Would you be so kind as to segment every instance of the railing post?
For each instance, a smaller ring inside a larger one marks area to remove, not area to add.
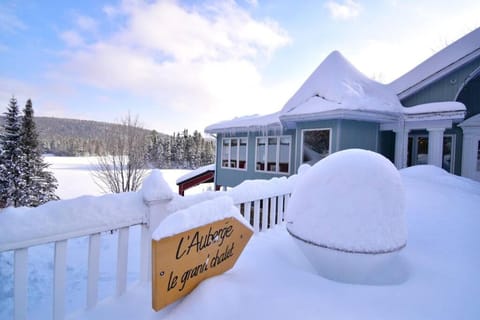
[[[97,303],[98,295],[98,287],[100,252],[100,245],[101,237],[100,233],[90,235],[89,239],[88,262],[87,288],[87,309],[91,309],[95,307]]]
[[[14,319],[27,319],[27,294],[28,272],[28,252],[26,248],[21,249],[14,250]]]
[[[57,320],[59,319],[63,319],[65,315],[65,288],[66,268],[67,246],[67,240],[55,242],[54,265],[54,279],[53,312],[53,319]]]
[[[145,180],[142,187],[143,193],[143,199],[148,208],[145,222],[142,226],[141,236],[140,251],[141,255],[140,260],[140,281],[143,283],[147,282],[151,280],[151,235],[165,217],[171,213],[167,206],[171,202],[175,195],[164,179],[160,171],[161,170],[153,170],[151,174]]]
[[[118,233],[117,252],[117,272],[116,291],[116,295],[120,296],[124,293],[126,289],[127,277],[128,255],[128,250],[129,228],[127,227],[120,229]]]

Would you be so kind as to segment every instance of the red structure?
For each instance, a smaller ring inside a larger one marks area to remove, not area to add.
[[[179,191],[178,191],[180,195],[184,196],[184,192],[188,189],[196,186],[203,183],[212,183],[214,182],[215,170],[208,170],[197,174],[197,175],[188,178],[188,179],[181,181],[177,181],[177,186],[178,184]],[[215,186],[216,191],[220,190],[219,186]]]

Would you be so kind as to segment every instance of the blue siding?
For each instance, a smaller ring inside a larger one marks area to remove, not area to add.
[[[445,101],[455,101],[457,94],[462,87],[469,76],[473,71],[480,67],[480,57],[446,75],[442,78],[411,95],[405,98],[401,101],[404,106],[411,106],[425,103]]]
[[[347,120],[318,120],[320,121],[305,122],[297,124],[297,145],[299,146],[296,157],[296,167],[298,168],[301,163],[301,148],[302,130],[307,129],[331,129],[331,144],[330,149],[332,153],[342,150],[353,148],[357,148],[379,152],[379,126],[377,123],[361,121]]]
[[[342,150],[353,148],[359,148],[376,152],[379,152],[379,126],[377,123],[367,122],[348,120],[341,120],[340,139],[340,144],[339,149]]]

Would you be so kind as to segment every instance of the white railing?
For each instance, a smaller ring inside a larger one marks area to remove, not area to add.
[[[283,222],[292,186],[269,189],[269,184],[264,181],[256,182],[252,192],[245,192],[241,190],[252,190],[250,185],[232,189],[227,192],[213,192],[187,197],[174,197],[170,189],[166,190],[164,186],[165,182],[152,182],[151,175],[147,187],[144,182],[142,204],[133,205],[132,208],[143,208],[142,212],[131,213],[127,216],[117,213],[110,213],[108,218],[99,215],[88,208],[75,209],[72,213],[72,220],[67,229],[47,234],[25,232],[20,238],[12,240],[7,236],[0,236],[0,251],[14,251],[14,319],[27,319],[28,259],[28,252],[30,247],[54,242],[53,281],[53,319],[63,319],[65,315],[65,297],[67,250],[67,243],[71,238],[89,237],[87,270],[86,309],[92,309],[97,305],[98,299],[99,269],[101,251],[100,246],[101,233],[118,229],[116,272],[116,296],[122,295],[127,288],[128,245],[131,226],[141,225],[140,256],[140,282],[148,282],[151,278],[151,234],[165,216],[172,212],[221,195],[229,195],[245,218],[252,226],[255,232],[265,231]],[[4,224],[4,230],[10,230],[28,224],[31,230],[42,225],[54,222],[56,216],[51,214],[50,221],[44,221],[49,212],[47,208],[37,214],[19,214],[20,218],[1,220],[6,216],[0,216],[0,224]],[[75,222],[82,219],[79,213],[90,222],[79,225]],[[159,188],[165,192],[159,192],[151,189]],[[92,219],[89,215],[101,217]],[[129,207],[123,211],[130,212]],[[62,201],[58,201],[60,208]]]
[[[228,191],[227,194],[232,197],[234,203],[239,209],[241,213],[252,226],[255,232],[261,232],[280,224],[284,222],[288,202],[295,182],[296,176],[276,178],[268,180],[249,180]]]
[[[240,212],[251,225],[254,229],[255,232],[261,232],[280,224],[285,220],[285,213],[290,195],[289,193],[270,197],[258,199],[254,199],[235,204],[237,208],[239,208]]]
[[[28,253],[29,247],[51,243],[54,242],[53,281],[53,319],[63,319],[65,314],[65,293],[67,246],[68,239],[87,236],[89,240],[88,251],[88,267],[86,308],[90,309],[96,306],[98,299],[98,288],[100,257],[100,236],[102,232],[107,232],[118,229],[118,233],[116,281],[116,295],[120,296],[125,292],[127,280],[128,244],[130,227],[142,224],[142,247],[148,246],[150,239],[148,228],[143,216],[140,215],[137,221],[106,227],[101,225],[91,231],[81,231],[70,233],[60,234],[50,237],[32,239],[4,244],[0,247],[0,251],[14,251],[14,319],[27,319],[28,259]],[[144,265],[148,263],[148,257],[146,251],[142,250],[139,264]],[[148,279],[147,271],[141,269],[140,280]]]

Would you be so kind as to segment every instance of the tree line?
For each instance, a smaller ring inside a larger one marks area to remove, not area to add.
[[[170,136],[166,136],[154,131],[151,132],[148,139],[147,154],[147,161],[152,167],[159,168],[188,169],[193,169],[216,162],[215,161],[215,140],[211,139],[206,139],[202,137],[201,133],[196,130],[191,135],[186,128],[184,131],[176,133]]]
[[[108,123],[96,121],[47,117],[35,117],[35,122],[37,126],[39,145],[41,152],[58,156],[100,156],[106,152],[106,138],[112,132],[117,132],[122,125],[118,123]],[[134,129],[146,137],[146,149],[147,165],[152,168],[173,169],[177,168],[186,169],[194,169],[201,166],[213,163],[215,159],[215,140],[203,137],[199,131],[190,132],[186,129],[169,135],[152,130],[144,129],[139,125]],[[5,116],[1,120],[5,121]]]

